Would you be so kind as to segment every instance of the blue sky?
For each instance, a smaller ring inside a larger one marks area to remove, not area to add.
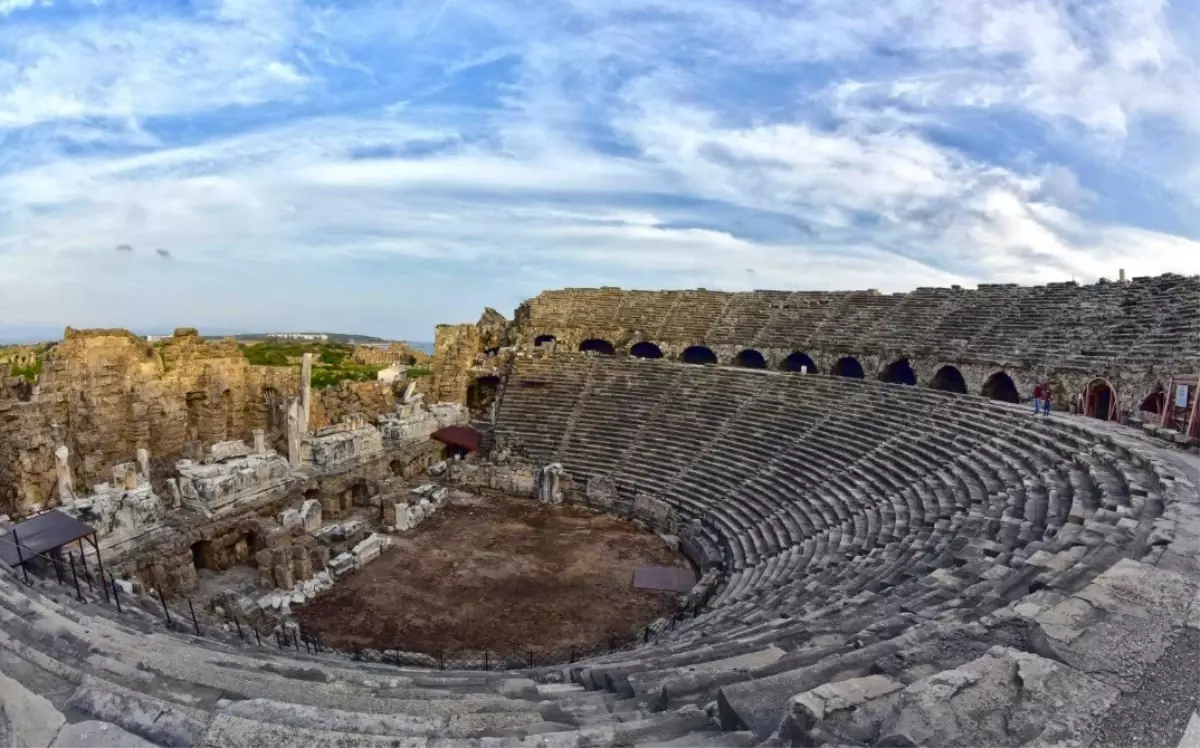
[[[485,304],[505,312],[545,287],[582,286],[908,290],[919,285],[1112,279],[1122,266],[1132,274],[1200,272],[1200,4],[1146,0],[894,0],[509,0],[317,3],[287,0],[0,0],[0,332],[118,325],[148,331],[187,325],[214,330],[323,329],[426,340],[437,322],[474,321]]]

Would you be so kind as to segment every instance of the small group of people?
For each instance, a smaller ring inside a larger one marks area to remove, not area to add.
[[[1033,396],[1033,409],[1035,414],[1049,415],[1051,408],[1052,391],[1048,382],[1040,382],[1035,386]]]

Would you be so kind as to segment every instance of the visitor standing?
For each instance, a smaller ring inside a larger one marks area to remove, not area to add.
[[[1039,383],[1034,387],[1033,398],[1033,410],[1036,416],[1040,411],[1044,392],[1043,384]]]
[[[1051,388],[1049,382],[1044,382],[1041,387],[1043,397],[1042,410],[1042,414],[1048,416],[1051,410],[1052,396]]]

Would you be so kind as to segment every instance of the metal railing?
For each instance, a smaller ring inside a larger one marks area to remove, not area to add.
[[[687,621],[698,617],[724,582],[732,555],[726,541],[721,548],[726,562],[717,579],[697,597],[691,597],[682,609],[643,628],[623,635],[611,634],[599,643],[555,648],[531,647],[503,652],[487,650],[416,652],[400,646],[383,649],[354,648],[348,651],[328,648],[320,637],[299,627],[277,627],[264,634],[257,626],[235,614],[227,614],[221,623],[231,630],[217,626],[231,641],[234,634],[245,644],[260,647],[275,647],[280,650],[293,649],[298,653],[330,655],[355,661],[444,670],[518,670],[572,663],[649,644]],[[6,567],[19,582],[31,587],[36,586],[29,567],[53,569],[53,577],[36,576],[38,582],[55,583],[73,594],[79,604],[98,604],[110,606],[120,615],[134,615],[134,608],[161,621],[167,630],[185,634],[216,639],[210,621],[197,615],[192,598],[185,596],[181,598],[186,611],[174,609],[161,589],[155,589],[153,597],[133,595],[123,591],[119,581],[99,567],[94,570],[88,565],[85,554],[68,550],[51,555],[33,553],[7,537],[0,536],[0,542],[17,546],[21,560],[19,576],[16,569]],[[713,524],[710,529],[724,542],[724,537]],[[700,521],[707,526],[712,523],[705,517]]]

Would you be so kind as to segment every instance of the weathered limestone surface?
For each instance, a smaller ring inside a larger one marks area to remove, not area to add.
[[[383,437],[379,430],[369,424],[360,416],[351,416],[342,424],[320,430],[301,440],[301,451],[300,456],[302,464],[319,471],[326,471],[367,458],[383,451]]]
[[[294,368],[250,366],[233,342],[205,343],[192,330],[182,330],[163,344],[151,345],[124,330],[66,330],[65,338],[46,353],[42,373],[28,400],[15,397],[8,388],[0,387],[0,513],[22,513],[35,504],[53,504],[66,483],[90,485],[107,479],[111,467],[143,450],[169,464],[182,456],[199,457],[201,447],[219,441],[248,437],[252,428],[265,428],[270,442],[283,433],[282,397],[297,390]],[[63,445],[69,450],[69,481],[56,463],[55,451]]]
[[[140,482],[130,489],[124,485],[112,486],[106,483],[98,484],[91,495],[66,502],[58,509],[96,528],[102,551],[124,550],[143,536],[163,527],[163,520],[168,509],[160,497],[154,493],[148,482]]]
[[[447,426],[466,423],[468,419],[468,414],[465,408],[456,403],[437,403],[427,406],[420,402],[399,404],[394,412],[385,414],[379,417],[377,424],[383,438],[387,441],[401,443],[426,439],[437,430]]]
[[[885,745],[966,746],[1078,745],[1089,735],[1101,717],[1119,696],[1118,690],[1073,669],[1047,659],[1008,648],[995,647],[984,656],[961,667],[933,675],[913,683],[902,692],[893,712],[879,728],[880,741]]]
[[[1140,685],[1147,666],[1158,659],[1170,644],[1178,628],[1184,625],[1196,591],[1196,583],[1177,574],[1126,559],[1112,566],[1086,587],[1055,606],[1036,615],[1033,640],[1039,651],[1124,691],[1134,690]]]
[[[236,504],[252,502],[266,495],[285,489],[292,472],[288,462],[273,451],[253,455],[243,443],[244,450],[230,450],[228,454],[240,454],[217,462],[199,464],[184,459],[176,465],[179,476],[180,492],[185,502],[202,512],[213,513]]]

